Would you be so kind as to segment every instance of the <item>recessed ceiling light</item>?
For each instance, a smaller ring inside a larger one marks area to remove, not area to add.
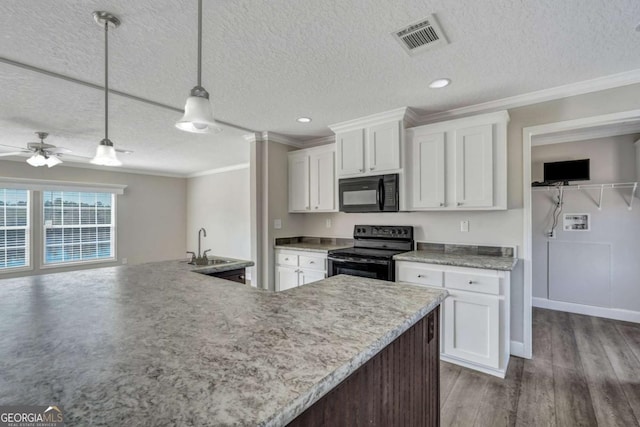
[[[429,84],[429,87],[434,89],[443,88],[447,86],[451,83],[451,80],[446,78],[440,78],[442,79],[437,79],[433,81]]]
[[[309,123],[313,120],[311,118],[307,117],[300,117],[295,120],[300,123]]]

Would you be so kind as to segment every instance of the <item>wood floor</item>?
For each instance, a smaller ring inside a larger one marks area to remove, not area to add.
[[[441,363],[441,426],[640,426],[640,324],[630,323],[562,312],[533,308],[533,360],[511,357],[507,377],[503,380],[444,362]]]

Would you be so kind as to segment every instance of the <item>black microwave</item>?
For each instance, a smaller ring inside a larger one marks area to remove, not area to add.
[[[339,179],[339,210],[342,212],[399,212],[399,174],[389,174],[345,179]]]

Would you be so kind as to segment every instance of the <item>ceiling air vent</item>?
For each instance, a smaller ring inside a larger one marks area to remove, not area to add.
[[[409,55],[414,55],[444,44],[448,43],[443,33],[436,20],[434,15],[428,15],[430,16],[403,28],[395,31],[392,34],[398,41]]]

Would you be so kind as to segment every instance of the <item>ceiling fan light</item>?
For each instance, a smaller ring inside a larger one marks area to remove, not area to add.
[[[35,154],[30,157],[30,158],[26,160],[28,164],[29,164],[34,167],[38,167],[43,166],[45,165],[47,161],[45,157],[39,153],[35,153]]]
[[[63,162],[58,156],[54,155],[50,155],[45,161],[46,166],[50,168],[59,164],[63,163]]]
[[[181,130],[194,133],[220,133],[222,130],[216,123],[213,116],[212,106],[207,96],[199,95],[194,95],[193,89],[191,96],[186,99],[185,112],[182,118],[176,122],[175,127]]]
[[[92,164],[104,166],[121,166],[122,162],[118,160],[115,150],[111,141],[107,139],[103,139],[100,143],[97,148],[95,157],[89,162]]]

